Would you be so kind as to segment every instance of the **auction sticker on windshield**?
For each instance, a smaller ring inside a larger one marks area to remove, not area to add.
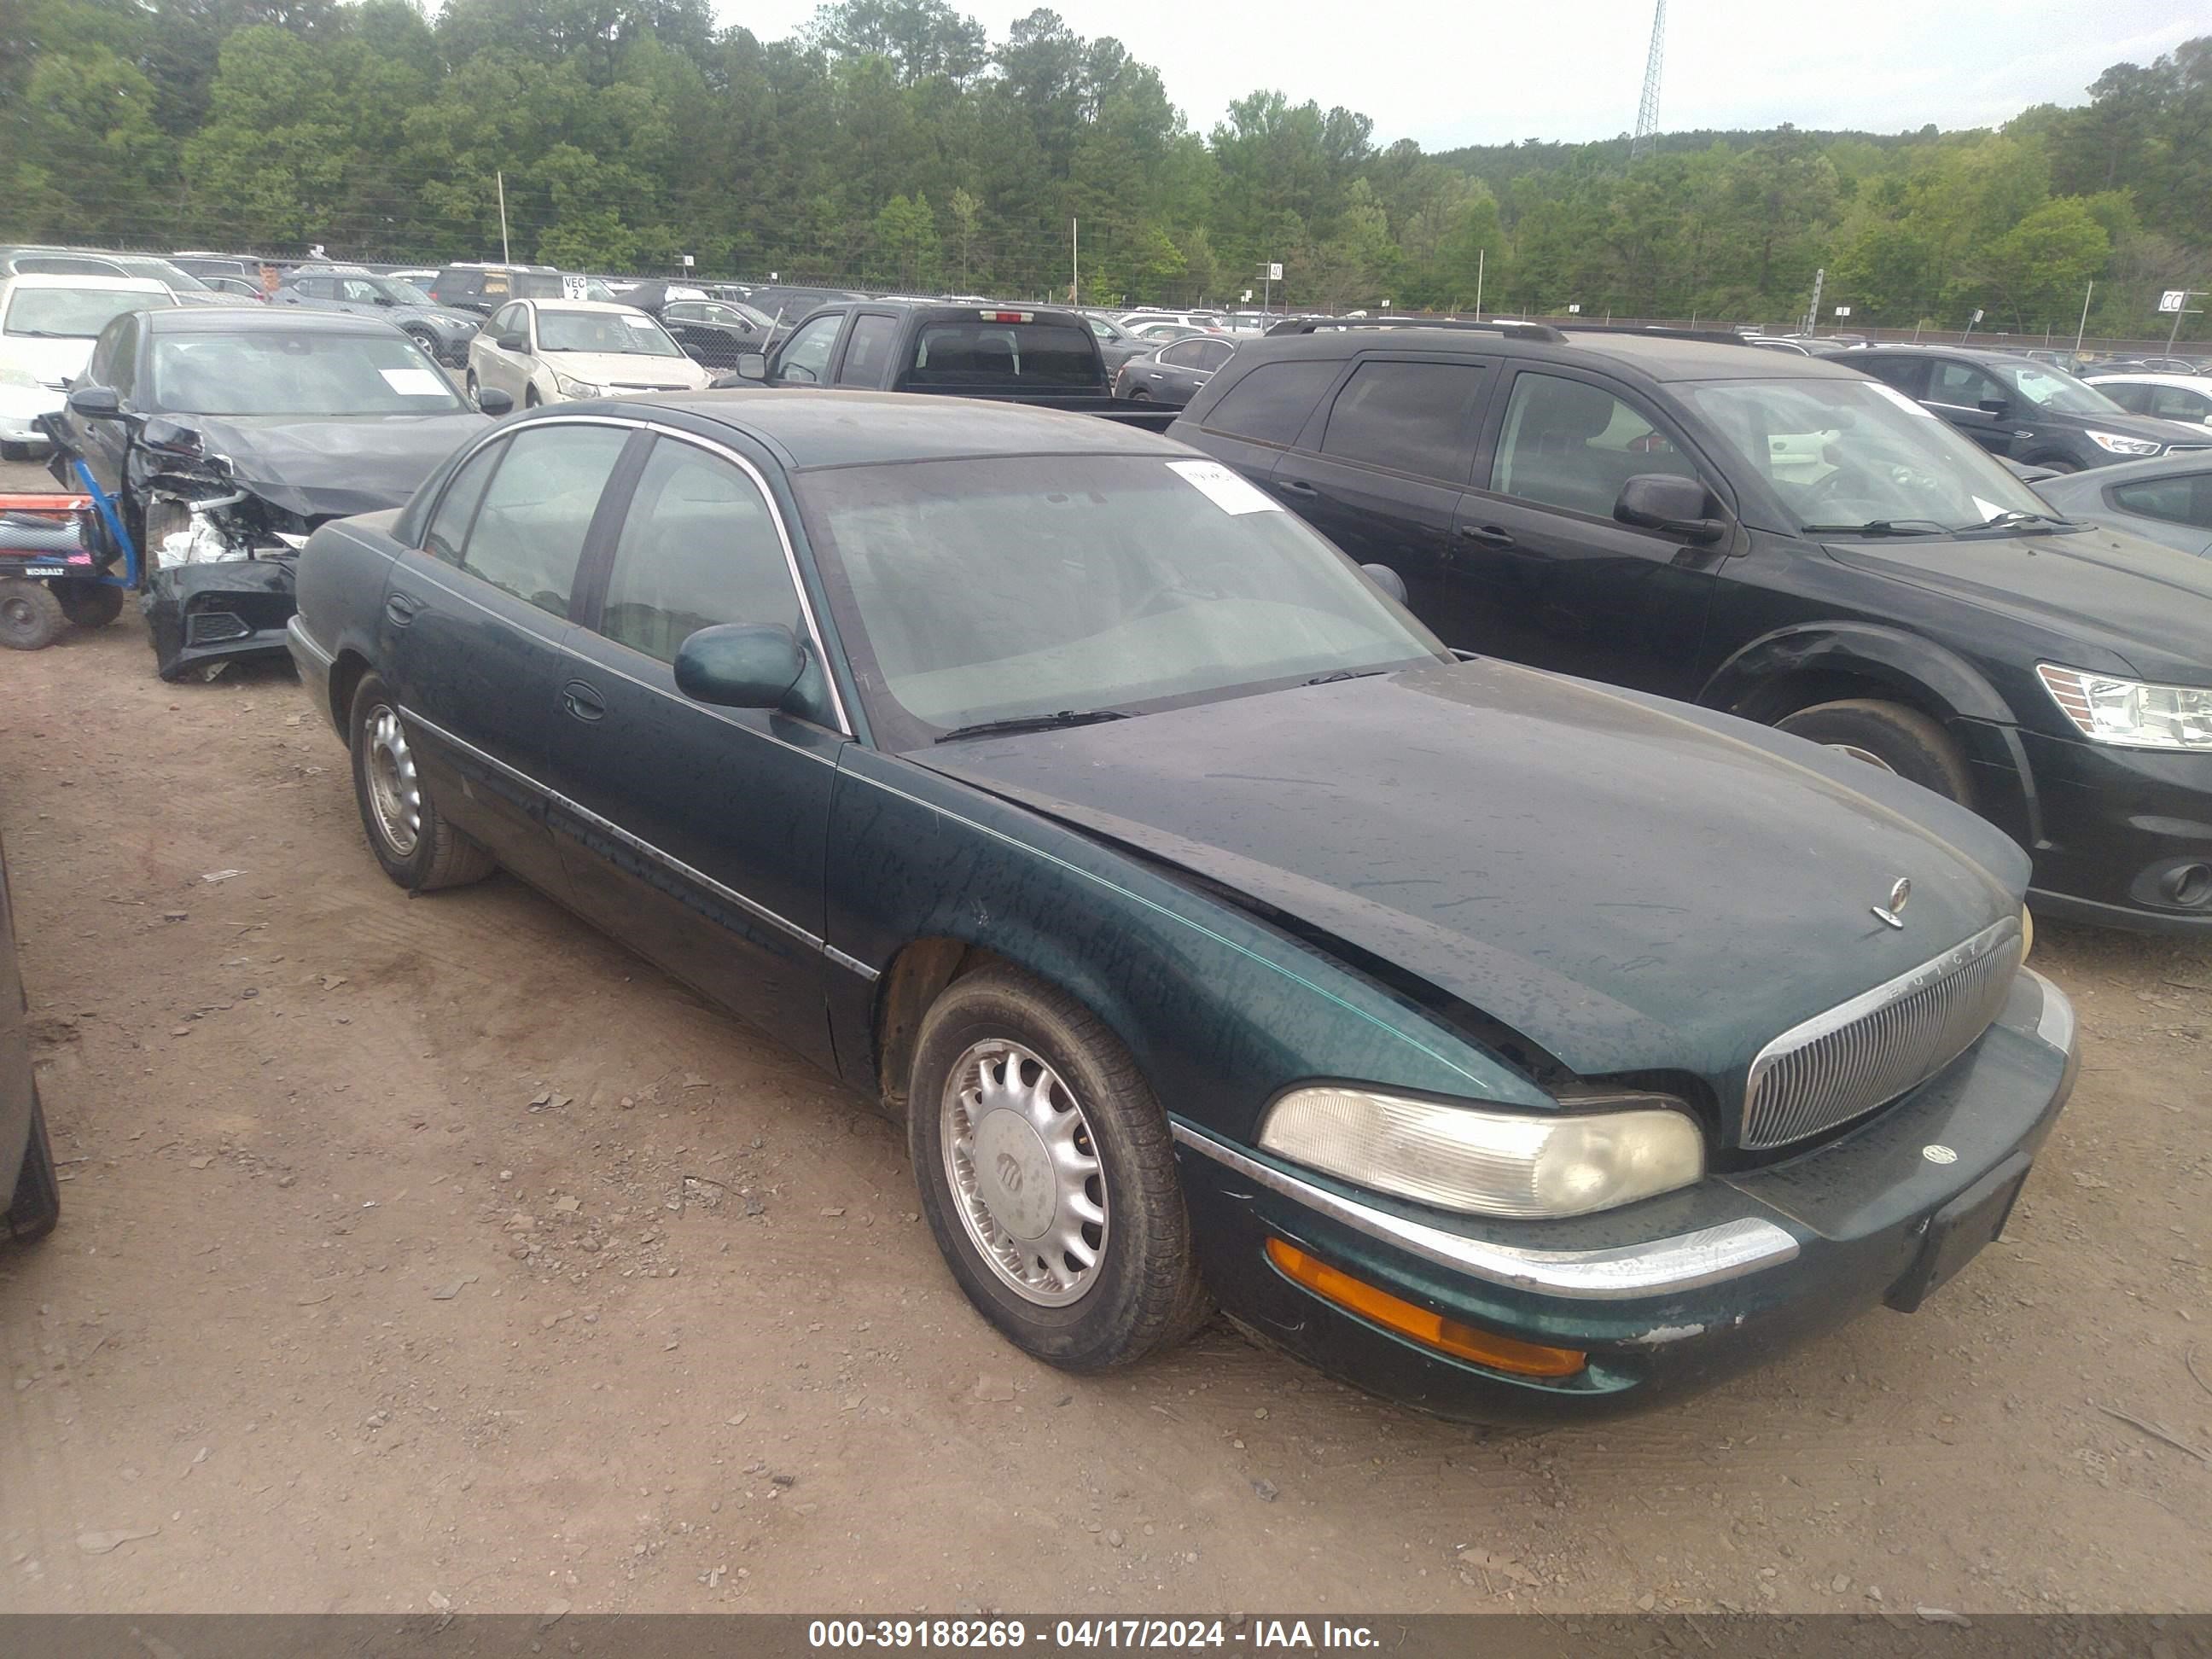
[[[395,394],[410,397],[445,397],[450,394],[448,387],[431,371],[416,368],[386,369],[378,371]]]
[[[1224,465],[1215,462],[1191,460],[1167,462],[1168,467],[1200,491],[1225,513],[1237,515],[1262,511],[1283,511],[1282,506]]]

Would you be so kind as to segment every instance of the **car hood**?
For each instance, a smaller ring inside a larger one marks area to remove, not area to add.
[[[1912,538],[1827,544],[1826,551],[1839,562],[1927,589],[1961,595],[1982,607],[2039,621],[2054,633],[2053,649],[2076,643],[2103,647],[2139,673],[2205,680],[2204,641],[2212,636],[2212,567],[2198,558],[2118,530],[2092,524],[2076,532],[1948,539]]]
[[[47,386],[77,377],[86,367],[94,342],[88,338],[66,338],[51,339],[11,335],[0,341],[0,361],[21,367]]]
[[[543,354],[538,360],[556,373],[576,380],[602,386],[630,388],[704,389],[712,376],[687,356],[663,357],[641,354],[561,352]]]
[[[2202,447],[2212,443],[2212,432],[2201,426],[2127,412],[2087,415],[2068,412],[2063,417],[2087,429],[2103,430],[2124,436],[2151,440],[2164,444]],[[2033,413],[2027,418],[2038,418]]]
[[[240,484],[275,506],[313,521],[404,506],[432,471],[459,445],[487,425],[489,417],[471,410],[429,415],[400,415],[318,420],[281,417],[175,416],[199,431],[204,453],[228,457]]]
[[[481,315],[455,308],[438,306],[395,305],[374,307],[375,313],[397,321],[420,320],[444,325],[449,330],[465,328],[471,331],[480,328],[485,319]]]
[[[1235,699],[1085,727],[942,744],[908,758],[1256,901],[1358,963],[1364,952],[1512,1028],[1583,1076],[1688,1069],[1729,1099],[1755,1052],[1778,1032],[1923,963],[2019,909],[2028,870],[2025,854],[1982,820],[1887,774],[1725,715],[1495,662],[1476,661]],[[1901,931],[1872,915],[1901,876],[1914,884]]]

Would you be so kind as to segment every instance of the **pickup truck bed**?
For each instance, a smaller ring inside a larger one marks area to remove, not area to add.
[[[1117,398],[1095,335],[1084,318],[1070,310],[869,300],[820,307],[800,319],[770,356],[743,358],[736,372],[716,380],[716,386],[821,386],[986,399],[1097,416],[1153,432],[1165,432],[1177,412],[1147,401]]]

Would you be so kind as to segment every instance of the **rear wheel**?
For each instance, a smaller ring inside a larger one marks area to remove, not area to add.
[[[990,969],[955,981],[929,1009],[919,1033],[908,1101],[909,1145],[922,1206],[939,1248],[969,1299],[1007,1338],[1033,1356],[1072,1371],[1094,1371],[1128,1363],[1186,1337],[1206,1320],[1212,1305],[1198,1274],[1167,1119],[1127,1049],[1091,1012],[1064,993],[1011,969]]]
[[[29,1137],[15,1186],[5,1212],[6,1232],[15,1241],[27,1243],[45,1237],[57,1224],[60,1206],[57,1169],[41,1106],[33,1099]]]
[[[1797,712],[1778,722],[1778,728],[1897,775],[1962,805],[1972,805],[1971,775],[1962,754],[1938,722],[1913,708],[1877,699],[1850,699],[1820,704]]]
[[[0,647],[27,651],[41,649],[52,643],[68,629],[69,618],[60,600],[44,583],[19,578],[0,579]]]
[[[100,628],[112,622],[122,613],[124,592],[117,586],[84,582],[68,582],[52,591],[70,623],[82,628]]]
[[[410,891],[426,891],[483,879],[495,867],[490,853],[453,828],[438,811],[419,775],[408,736],[392,696],[377,676],[364,676],[355,695],[349,728],[357,803],[371,849],[390,878]]]

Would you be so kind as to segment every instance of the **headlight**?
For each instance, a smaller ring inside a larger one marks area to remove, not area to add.
[[[566,395],[580,398],[595,398],[605,395],[602,388],[595,384],[571,379],[556,372],[555,377],[557,387]]]
[[[2114,454],[2139,457],[2157,455],[2164,447],[2157,441],[2130,437],[2090,428],[2086,434],[2104,450]]]
[[[1696,1182],[1704,1174],[1704,1136],[1691,1117],[1658,1096],[1631,1095],[1614,1097],[1631,1109],[1550,1115],[1406,1098],[1343,1085],[1297,1089],[1277,1102],[1266,1116],[1258,1142],[1267,1152],[1364,1187],[1455,1212],[1526,1219],[1569,1217],[1610,1208]]]
[[[2212,749],[2212,689],[2147,684],[2041,663],[2037,672],[2049,693],[2077,730],[2094,741],[2121,746],[2176,750]]]
[[[2020,917],[2021,937],[2020,954],[2021,963],[2025,963],[2031,954],[2033,939],[2033,926],[2032,915],[2027,907],[2024,904]]]

